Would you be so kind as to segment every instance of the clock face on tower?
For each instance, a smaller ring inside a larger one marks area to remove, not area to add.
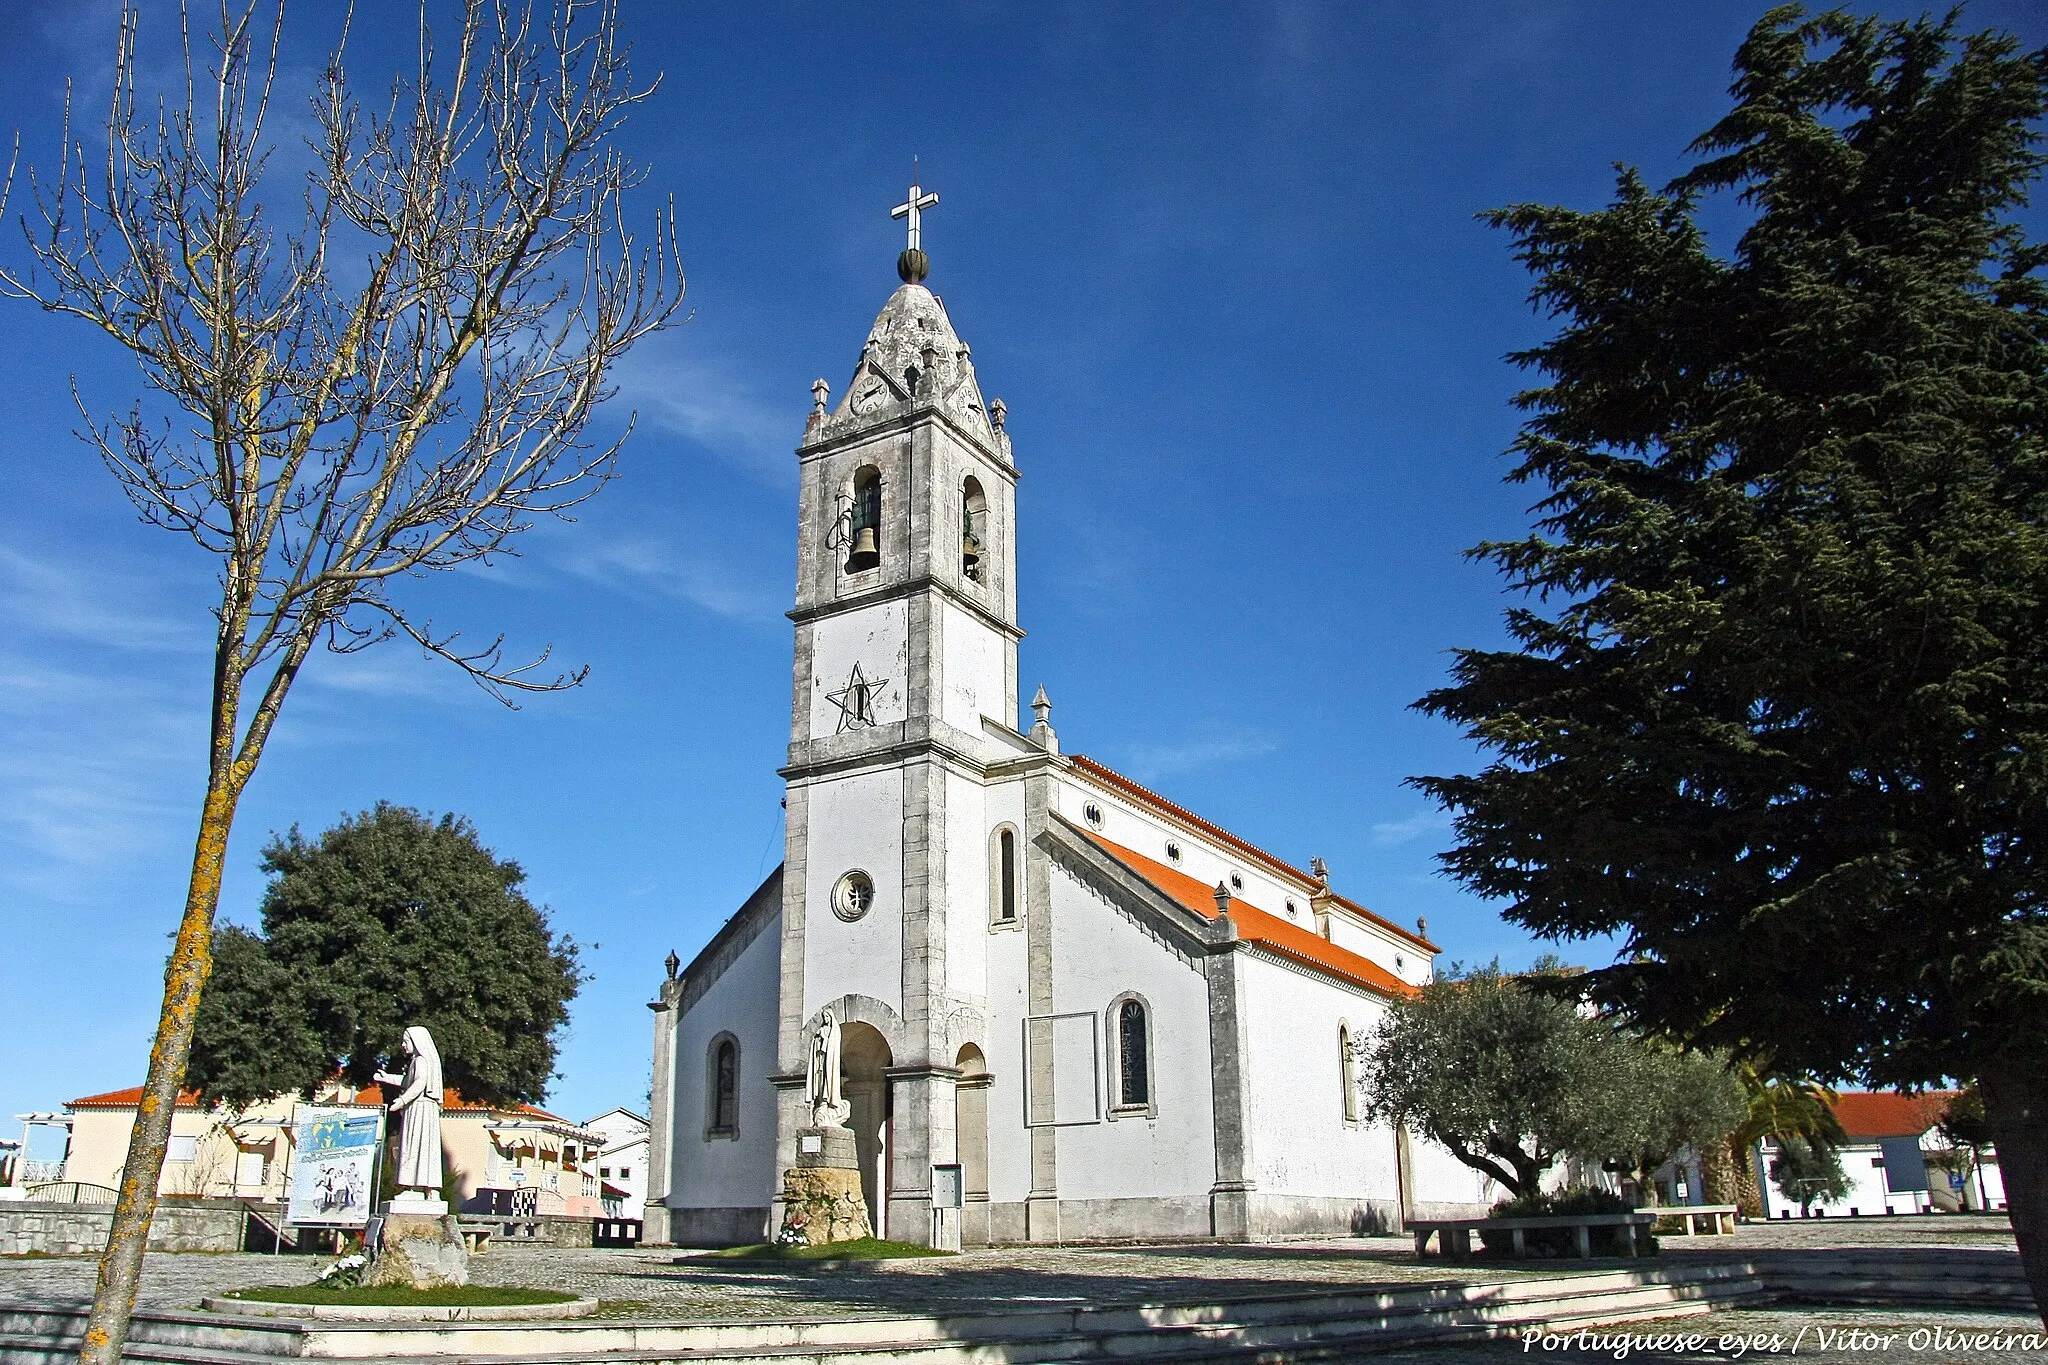
[[[852,402],[852,408],[855,413],[864,414],[872,411],[881,405],[887,395],[887,385],[879,378],[870,374],[856,385]]]

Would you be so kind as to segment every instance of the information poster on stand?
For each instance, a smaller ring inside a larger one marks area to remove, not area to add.
[[[385,1114],[379,1109],[301,1106],[295,1112],[296,1147],[286,1222],[294,1226],[360,1228],[368,1223],[374,1198],[376,1162],[382,1141]]]

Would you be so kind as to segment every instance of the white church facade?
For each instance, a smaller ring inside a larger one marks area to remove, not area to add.
[[[795,1163],[812,1037],[828,1008],[840,1024],[841,1081],[876,1235],[925,1244],[1266,1237],[1392,1229],[1409,1217],[1484,1211],[1486,1182],[1438,1147],[1364,1119],[1357,1046],[1393,1001],[1431,979],[1435,945],[1331,891],[1320,864],[1304,873],[1059,743],[1042,690],[1019,727],[1015,462],[1002,402],[984,403],[969,354],[925,278],[913,188],[911,248],[836,407],[821,379],[802,443],[792,729],[786,764],[786,859],[686,967],[672,966],[656,1002],[647,1241],[705,1245],[766,1241],[778,1227],[780,1174]]]

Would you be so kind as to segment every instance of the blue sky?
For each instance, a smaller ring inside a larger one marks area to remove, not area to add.
[[[408,587],[437,620],[592,666],[587,686],[510,712],[406,648],[312,660],[241,810],[221,913],[254,923],[262,843],[296,821],[310,832],[380,799],[467,814],[585,950],[594,977],[575,1006],[550,1105],[577,1118],[645,1099],[650,999],[669,948],[690,956],[780,857],[779,764],[788,728],[797,441],[817,375],[840,387],[894,278],[898,203],[913,153],[944,202],[925,221],[933,277],[991,395],[1006,399],[1020,468],[1021,685],[1047,687],[1065,748],[1095,756],[1297,864],[1326,857],[1338,888],[1402,922],[1423,915],[1450,956],[1523,962],[1543,949],[1434,872],[1446,824],[1402,779],[1475,761],[1455,732],[1406,708],[1443,677],[1447,649],[1500,639],[1498,584],[1462,550],[1523,528],[1529,493],[1502,485],[1518,377],[1502,356],[1547,334],[1505,240],[1473,214],[1519,199],[1597,207],[1622,160],[1659,182],[1684,166],[1683,146],[1727,107],[1728,60],[1762,4],[1484,3],[668,5],[624,0],[638,66],[666,82],[623,139],[649,172],[637,208],[674,196],[694,318],[631,356],[613,420],[640,413],[621,478],[572,523],[538,528],[517,562]],[[81,328],[15,302],[0,312],[0,364],[10,405],[0,456],[0,1115],[139,1081],[187,870],[201,783],[212,567],[186,544],[142,525],[73,431],[72,381],[97,413],[128,406],[138,389],[134,365]],[[87,110],[102,107],[117,10],[86,3],[0,8],[0,126],[18,128],[25,161],[50,163],[68,74]],[[294,6],[283,74],[295,102],[337,28],[332,5]],[[369,5],[353,67],[365,79],[402,61],[405,6]],[[144,18],[144,87],[172,76],[172,15],[156,4]],[[1975,4],[1966,22],[2048,42],[2038,5]]]

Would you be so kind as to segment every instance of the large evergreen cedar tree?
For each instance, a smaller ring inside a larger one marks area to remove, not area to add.
[[[1695,142],[1696,166],[1660,193],[1628,171],[1602,212],[1524,205],[1498,211],[1560,332],[1516,359],[1545,380],[1517,400],[1527,413],[1513,478],[1545,489],[1531,537],[1478,547],[1529,600],[1507,616],[1516,649],[1459,653],[1451,684],[1419,702],[1499,755],[1479,774],[1418,780],[1456,815],[1452,873],[1546,938],[1621,935],[1624,951],[1582,983],[1596,999],[1655,1031],[1798,1073],[1884,1085],[1977,1078],[2009,1182],[2011,1214],[2037,1300],[2048,1306],[2048,698],[2048,349],[2042,251],[2013,222],[2037,175],[2048,58],[1996,35],[1960,36],[1947,21],[1887,22],[1781,8],[1766,15],[1738,50],[1732,112]],[[1705,195],[1733,191],[1752,214],[1730,256],[1715,255],[1695,221]]]
[[[263,867],[271,878],[263,900],[261,935],[228,925],[215,930],[215,970],[201,1008],[187,1079],[209,1100],[240,1106],[277,1093],[305,1092],[338,1073],[359,1086],[369,1084],[380,1064],[398,1060],[400,1036],[410,1023],[427,1025],[441,1050],[446,1081],[466,1099],[501,1104],[542,1100],[555,1063],[555,1036],[582,981],[574,942],[551,934],[545,914],[522,894],[523,870],[491,854],[465,819],[382,804],[307,841],[296,828],[266,846]]]

